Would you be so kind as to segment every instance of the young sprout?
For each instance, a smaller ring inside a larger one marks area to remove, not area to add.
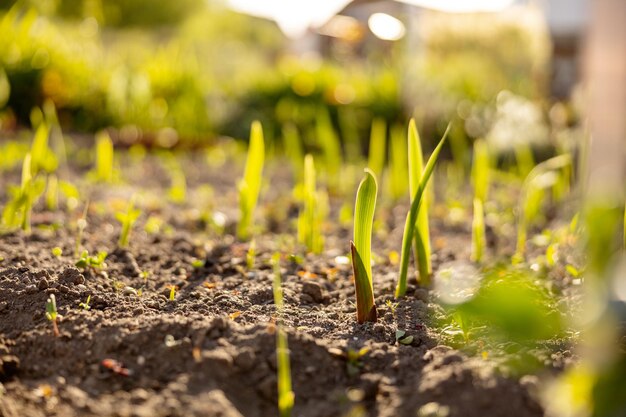
[[[272,256],[273,272],[274,277],[273,286],[273,292],[277,313],[276,350],[278,381],[277,380],[278,390],[278,408],[280,417],[289,417],[293,408],[295,395],[292,389],[289,353],[287,335],[284,331],[281,316],[283,308],[283,293],[281,283],[280,260],[280,254],[276,253]]]
[[[313,155],[307,155],[304,159],[304,180],[303,195],[304,207],[299,214],[297,223],[298,227],[298,241],[306,246],[308,251],[314,253],[321,253],[324,245],[323,237],[321,232],[326,210],[323,203],[323,195],[316,190],[316,173],[314,163]]]
[[[114,169],[113,165],[114,157],[114,151],[113,144],[107,132],[105,131],[100,131],[96,136],[96,156],[95,179],[100,182],[112,182],[114,178]]]
[[[383,171],[386,157],[386,132],[387,128],[385,120],[381,118],[373,118],[372,123],[370,137],[368,159],[368,166],[378,178],[382,178]]]
[[[539,164],[532,169],[526,178],[523,185],[519,205],[519,218],[518,223],[516,252],[512,259],[514,263],[521,262],[524,258],[527,236],[527,229],[532,219],[540,208],[544,190],[554,185],[556,177],[556,172],[561,170],[566,167],[570,166],[572,160],[570,154],[563,154],[547,160]]]
[[[431,155],[424,169],[418,186],[413,198],[406,220],[402,243],[399,278],[394,297],[398,298],[405,295],[407,286],[407,282],[408,268],[411,246],[414,236],[418,213],[423,201],[423,195],[434,168],[440,152],[444,144],[450,130],[451,125],[449,125],[439,143]]]
[[[256,121],[251,124],[251,129],[249,145],[246,163],[243,177],[238,185],[239,191],[239,204],[241,213],[241,217],[237,227],[237,235],[240,240],[247,240],[250,235],[250,230],[261,187],[262,174],[264,162],[265,149],[262,126],[260,122]]]
[[[176,293],[176,287],[175,285],[171,285],[170,288],[169,297],[169,301],[175,301]]]
[[[106,267],[106,263],[104,262],[107,256],[107,252],[101,251],[96,254],[98,255],[90,256],[87,250],[84,250],[81,254],[80,258],[75,264],[76,267],[83,269],[91,268],[94,269],[98,269]]]
[[[256,244],[254,239],[250,243],[249,247],[246,254],[246,265],[248,269],[248,270],[252,270],[254,267],[256,255]]]
[[[88,295],[88,297],[84,303],[83,302],[79,303],[79,307],[80,307],[87,311],[91,309],[91,308],[90,304],[89,306],[91,295]]]
[[[58,258],[62,256],[63,251],[61,247],[54,247],[51,251],[52,255]]]
[[[377,196],[377,183],[373,172],[365,168],[365,176],[361,182],[357,192],[354,216],[354,241],[350,241],[357,306],[357,322],[361,324],[367,321],[373,322],[377,321],[377,311],[374,302],[371,262],[371,238],[374,214]]]
[[[477,140],[474,144],[474,157],[472,171],[472,181],[474,189],[474,199],[473,203],[474,213],[472,225],[472,246],[471,259],[475,262],[481,262],[485,249],[486,240],[485,235],[484,212],[484,207],[488,193],[489,183],[490,165],[488,149],[486,143],[482,140]]]
[[[50,294],[47,300],[46,305],[46,317],[51,323],[52,321],[54,336],[59,337],[60,335],[57,323],[58,315],[56,303],[56,299],[54,294]]]
[[[302,143],[299,132],[295,124],[291,123],[288,123],[283,125],[282,129],[283,145],[287,156],[291,163],[295,178],[297,183],[301,182],[303,178],[302,161],[304,152],[302,148]]]
[[[424,202],[418,210],[415,237],[415,256],[417,267],[419,274],[419,282],[424,286],[428,286],[432,275],[431,250],[427,203],[426,204],[427,196],[422,197]],[[416,193],[424,174],[423,156],[419,134],[414,119],[411,119],[409,123],[408,138],[408,157],[409,179],[409,187],[411,199]]]
[[[370,351],[369,347],[364,347],[358,350],[348,349],[345,354],[345,357],[347,361],[346,366],[348,375],[353,376],[357,375],[360,371],[363,366],[362,358]]]
[[[122,227],[118,243],[119,248],[124,248],[128,246],[130,233],[133,225],[136,221],[141,213],[139,209],[134,208],[135,195],[133,195],[129,201],[128,206],[126,212],[120,212],[116,213],[117,220],[121,223]]]

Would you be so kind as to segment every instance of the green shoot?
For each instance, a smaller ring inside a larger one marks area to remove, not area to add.
[[[374,302],[371,263],[371,240],[373,221],[378,187],[374,173],[370,169],[365,169],[365,176],[361,182],[357,192],[354,216],[354,241],[350,242],[357,304],[357,320],[359,324],[369,321],[375,322],[377,318],[377,311]]]
[[[51,251],[52,255],[58,258],[60,258],[61,257],[63,252],[61,247],[54,247]]]
[[[415,257],[419,274],[419,281],[423,286],[428,286],[432,273],[430,237],[428,217],[427,196],[421,197],[425,203],[418,209],[415,238]],[[414,118],[409,121],[408,138],[408,155],[409,181],[410,197],[414,196],[416,193],[423,176],[424,169],[421,142]]]
[[[353,376],[357,375],[360,371],[363,366],[362,358],[369,352],[370,348],[368,347],[364,347],[358,350],[348,349],[345,354],[345,357],[347,361],[347,371],[348,375]]]
[[[96,134],[96,157],[95,180],[101,182],[112,182],[114,178],[114,169],[113,165],[114,159],[114,151],[113,144],[107,132],[103,131]]]
[[[474,191],[474,199],[473,203],[474,213],[472,225],[472,245],[471,260],[475,262],[481,262],[485,250],[486,240],[485,236],[484,207],[488,193],[490,170],[490,159],[486,143],[482,140],[477,140],[474,144],[474,157],[472,169],[472,180]]]
[[[293,408],[295,395],[292,389],[290,363],[287,334],[284,332],[281,316],[284,305],[283,302],[283,294],[281,281],[280,262],[280,254],[276,253],[272,256],[273,272],[274,277],[273,286],[273,294],[277,312],[276,351],[278,379],[277,383],[278,387],[278,408],[280,417],[289,417]]]
[[[24,157],[22,168],[21,186],[11,186],[9,189],[12,198],[7,204],[2,214],[2,226],[8,229],[13,229],[20,228],[27,233],[31,231],[31,217],[32,207],[36,199],[40,196],[44,189],[45,183],[41,180],[34,180],[31,167],[32,158],[30,153]]]
[[[397,343],[405,345],[411,345],[414,339],[414,337],[406,334],[406,331],[402,330],[396,330],[395,336],[396,340]]]
[[[390,172],[390,184],[389,188],[393,199],[397,200],[404,196],[407,191],[409,186],[407,176],[408,169],[407,160],[407,143],[403,127],[400,124],[391,128],[390,139],[390,162],[389,166]]]
[[[90,256],[88,251],[84,250],[81,254],[80,258],[78,260],[75,264],[76,267],[83,269],[91,268],[94,269],[98,269],[106,267],[106,263],[104,262],[107,256],[107,252],[101,251],[96,254],[98,255]]]
[[[303,210],[300,211],[297,224],[298,226],[298,241],[306,246],[308,251],[314,253],[321,253],[324,243],[321,231],[325,213],[324,207],[320,207],[321,194],[316,191],[316,174],[313,155],[306,155],[304,162],[304,178],[303,197],[304,205]]]
[[[54,336],[59,337],[60,335],[57,323],[58,316],[59,317],[56,304],[56,299],[54,294],[50,294],[47,300],[46,305],[46,318],[52,323],[53,327]]]
[[[248,270],[252,270],[254,267],[256,255],[256,244],[254,238],[250,243],[249,247],[246,254],[246,263]]]
[[[262,126],[260,122],[256,121],[251,124],[251,129],[249,145],[246,163],[243,177],[239,183],[239,201],[241,217],[237,227],[237,235],[240,240],[247,240],[251,234],[250,230],[260,191],[264,161],[265,149]]]
[[[48,145],[49,135],[50,131],[46,123],[42,122],[38,127],[35,133],[31,147],[31,173],[34,178],[40,171],[44,170],[48,172],[52,172],[58,167],[58,162],[54,153],[49,149]]]
[[[370,137],[368,159],[368,166],[378,178],[382,177],[386,156],[386,132],[387,128],[385,120],[380,118],[373,118],[372,123]]]
[[[545,188],[552,187],[557,176],[554,171],[559,171],[571,164],[572,160],[570,154],[563,154],[544,161],[533,168],[525,179],[522,189],[519,206],[519,218],[518,223],[516,252],[513,258],[514,263],[521,262],[524,258],[527,236],[527,229],[536,212],[539,211]]]
[[[85,302],[83,302],[79,303],[79,307],[80,307],[87,311],[91,309],[91,306],[89,305],[90,301],[91,295],[88,295],[88,297]]]
[[[171,285],[170,287],[169,298],[168,296],[169,301],[175,301],[176,293],[176,287],[175,285]]]
[[[127,208],[126,212],[120,212],[116,213],[117,220],[121,223],[122,227],[118,243],[119,248],[124,248],[128,246],[130,233],[133,225],[136,221],[141,213],[139,209],[134,209],[134,204],[135,196],[133,195],[130,200]]]
[[[480,263],[482,260],[486,244],[483,202],[478,198],[474,198],[473,203],[473,208],[474,212],[472,224],[472,236],[471,259],[474,262]]]
[[[400,266],[399,278],[394,297],[398,298],[405,295],[407,286],[407,282],[408,268],[411,246],[414,236],[417,217],[421,205],[423,201],[422,197],[433,171],[440,152],[444,144],[450,130],[450,125],[449,125],[439,143],[431,155],[425,167],[418,186],[411,204],[410,209],[407,215],[403,237]]]

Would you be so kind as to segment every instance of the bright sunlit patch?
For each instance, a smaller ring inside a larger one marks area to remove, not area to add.
[[[327,0],[305,1],[281,0],[228,0],[230,7],[240,12],[274,20],[286,35],[293,38],[297,38],[305,34],[309,28],[317,28],[328,22],[331,17],[340,12],[352,0]]]
[[[452,13],[485,12],[494,12],[501,11],[512,5],[516,0],[396,0],[401,2],[421,7]]]
[[[368,20],[368,25],[373,34],[377,37],[383,40],[395,41],[401,39],[406,32],[404,24],[396,18],[390,15],[383,13],[373,13]]]

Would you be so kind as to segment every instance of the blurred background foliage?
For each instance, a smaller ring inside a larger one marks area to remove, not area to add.
[[[293,45],[274,23],[233,12],[217,1],[187,0],[172,2],[160,0],[0,0],[0,113],[0,129],[7,131],[30,127],[31,110],[50,99],[55,105],[65,131],[90,133],[105,127],[117,128],[117,141],[164,144],[208,142],[221,135],[245,138],[251,120],[261,119],[270,140],[280,137],[284,123],[295,123],[305,141],[314,142],[315,120],[320,108],[326,108],[342,137],[357,137],[365,147],[372,118],[383,117],[390,126],[416,115],[426,133],[440,131],[451,118],[464,120],[456,135],[471,138],[487,136],[498,119],[498,94],[504,90],[522,98],[539,114],[539,125],[548,121],[549,38],[544,26],[528,19],[501,19],[494,25],[491,16],[480,15],[454,16],[432,13],[420,28],[420,46],[404,40],[393,43],[376,40],[358,48],[343,40],[324,40],[329,46],[323,54],[293,55]]]

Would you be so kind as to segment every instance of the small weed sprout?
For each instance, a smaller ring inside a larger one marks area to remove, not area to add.
[[[78,260],[75,264],[76,267],[83,269],[87,269],[89,268],[94,269],[98,269],[105,268],[106,266],[105,260],[107,256],[107,252],[101,251],[96,254],[98,255],[90,256],[87,250],[84,250]]]
[[[63,252],[62,248],[58,247],[54,247],[51,251],[52,255],[58,258],[60,258],[61,257]]]
[[[432,274],[431,255],[431,250],[427,203],[427,198],[425,194],[422,198],[424,202],[419,209],[417,214],[416,233],[414,234],[415,240],[415,256],[417,267],[419,274],[419,281],[423,286],[428,286]],[[411,201],[416,194],[424,174],[424,168],[421,142],[414,118],[409,121],[408,140],[408,157],[409,179],[409,185]]]
[[[19,187],[13,186],[9,189],[12,198],[7,204],[2,215],[2,226],[8,229],[13,229],[20,228],[29,234],[31,228],[31,214],[33,205],[36,200],[44,190],[45,185],[43,181],[37,181],[33,176],[31,166],[32,158],[30,153],[25,156],[22,167],[21,185]]]
[[[290,356],[287,335],[284,330],[281,316],[284,305],[283,300],[283,296],[280,267],[280,253],[275,253],[272,257],[273,273],[274,277],[273,286],[273,292],[277,313],[276,347],[277,369],[278,376],[277,380],[278,390],[278,408],[280,417],[289,417],[293,408],[295,395],[292,389],[290,363]]]
[[[439,143],[431,155],[423,171],[419,185],[412,200],[409,212],[407,214],[402,243],[402,248],[400,262],[400,269],[398,283],[396,287],[395,296],[397,298],[406,295],[408,268],[411,247],[414,236],[418,212],[423,201],[423,195],[434,168],[440,152],[444,144],[450,130],[451,125],[449,125]]]
[[[364,347],[358,350],[350,349],[349,348],[345,354],[345,357],[347,361],[347,372],[349,376],[354,376],[358,374],[363,366],[362,358],[368,353],[370,349],[368,347]]]
[[[262,126],[260,122],[254,121],[251,126],[250,140],[244,174],[238,185],[239,191],[239,202],[241,217],[237,227],[237,237],[241,240],[246,240],[250,237],[253,218],[260,191],[264,161],[265,149]]]
[[[54,335],[55,337],[59,337],[60,335],[57,323],[59,317],[56,304],[56,299],[54,294],[50,294],[47,300],[46,305],[46,318],[52,323]]]
[[[482,260],[486,244],[484,214],[484,207],[488,193],[490,170],[490,158],[487,145],[483,140],[477,140],[474,144],[474,156],[472,174],[472,180],[474,191],[473,207],[474,211],[472,226],[472,241],[471,260],[480,264]]]
[[[316,254],[322,252],[324,243],[321,231],[323,222],[325,215],[325,208],[320,206],[321,195],[316,189],[316,174],[313,155],[306,155],[304,162],[304,178],[303,197],[304,206],[299,214],[297,223],[298,227],[298,241],[306,246],[308,251]]]
[[[116,219],[120,222],[122,227],[118,241],[118,245],[120,248],[124,248],[128,246],[130,233],[133,225],[136,221],[141,213],[140,209],[135,209],[134,206],[135,196],[133,195],[130,200],[126,211],[116,213]]]
[[[171,285],[170,287],[169,298],[168,296],[169,301],[175,301],[176,293],[176,287],[175,285]]]
[[[370,169],[365,169],[365,176],[361,182],[357,192],[354,216],[354,241],[350,242],[357,304],[357,322],[361,324],[367,321],[375,322],[377,318],[377,311],[374,302],[371,262],[371,240],[373,221],[376,203],[378,187],[374,173]]]
[[[83,302],[79,303],[79,307],[83,308],[85,311],[89,311],[91,308],[90,303],[91,295],[88,295],[88,296],[85,302]]]
[[[392,314],[393,317],[396,317],[396,311],[399,304],[398,302],[394,302],[390,300],[386,300],[385,303],[385,304]]]

